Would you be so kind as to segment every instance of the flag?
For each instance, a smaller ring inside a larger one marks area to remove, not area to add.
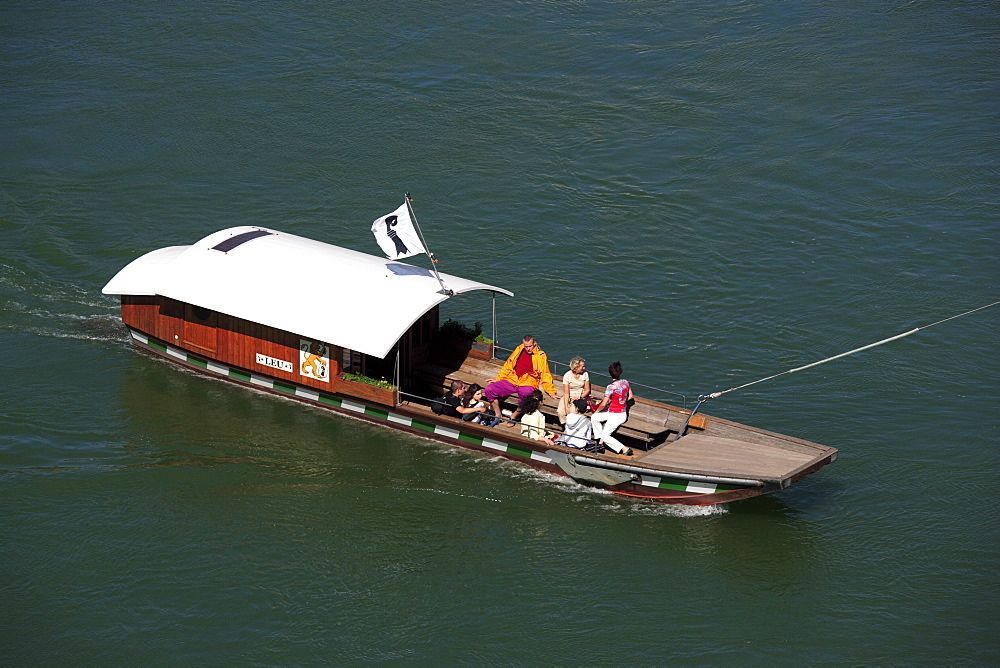
[[[411,220],[405,201],[397,210],[374,221],[371,229],[379,246],[389,259],[397,260],[426,252],[421,242],[418,234]]]

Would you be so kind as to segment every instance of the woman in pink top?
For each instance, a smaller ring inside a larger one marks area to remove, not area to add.
[[[604,443],[617,453],[628,456],[633,456],[632,450],[613,437],[612,433],[628,419],[627,408],[628,402],[634,398],[628,381],[621,378],[623,370],[620,360],[610,364],[608,371],[613,381],[606,387],[604,396],[591,419],[593,426],[594,438]]]

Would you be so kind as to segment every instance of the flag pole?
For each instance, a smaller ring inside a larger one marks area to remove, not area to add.
[[[446,294],[450,296],[455,294],[454,291],[447,287],[440,275],[436,266],[438,262],[437,258],[431,253],[423,235],[412,207],[412,197],[408,191],[404,195],[404,200],[408,210],[411,219],[423,245],[424,250],[431,262],[431,267],[442,289],[442,293]]]

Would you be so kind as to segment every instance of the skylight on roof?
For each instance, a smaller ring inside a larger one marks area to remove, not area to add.
[[[262,230],[254,230],[236,235],[227,239],[212,247],[211,249],[226,253],[243,244],[257,238],[274,233]]]

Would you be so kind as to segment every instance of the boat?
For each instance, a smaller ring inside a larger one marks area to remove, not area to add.
[[[241,226],[217,231],[188,246],[165,247],[142,255],[119,271],[102,290],[121,297],[121,319],[136,347],[202,374],[440,442],[501,457],[625,497],[674,504],[713,505],[779,492],[836,459],[834,448],[723,419],[687,408],[637,396],[616,437],[634,450],[629,458],[612,452],[591,452],[523,437],[520,430],[469,422],[433,411],[434,401],[456,380],[484,385],[501,369],[494,316],[493,340],[477,343],[440,320],[440,306],[448,300],[474,291],[488,291],[495,302],[497,295],[514,296],[509,290],[472,280],[263,227]],[[555,401],[547,397],[542,407],[548,429],[559,432]],[[595,384],[593,394],[600,397],[604,388]],[[553,373],[557,389],[562,374]]]

